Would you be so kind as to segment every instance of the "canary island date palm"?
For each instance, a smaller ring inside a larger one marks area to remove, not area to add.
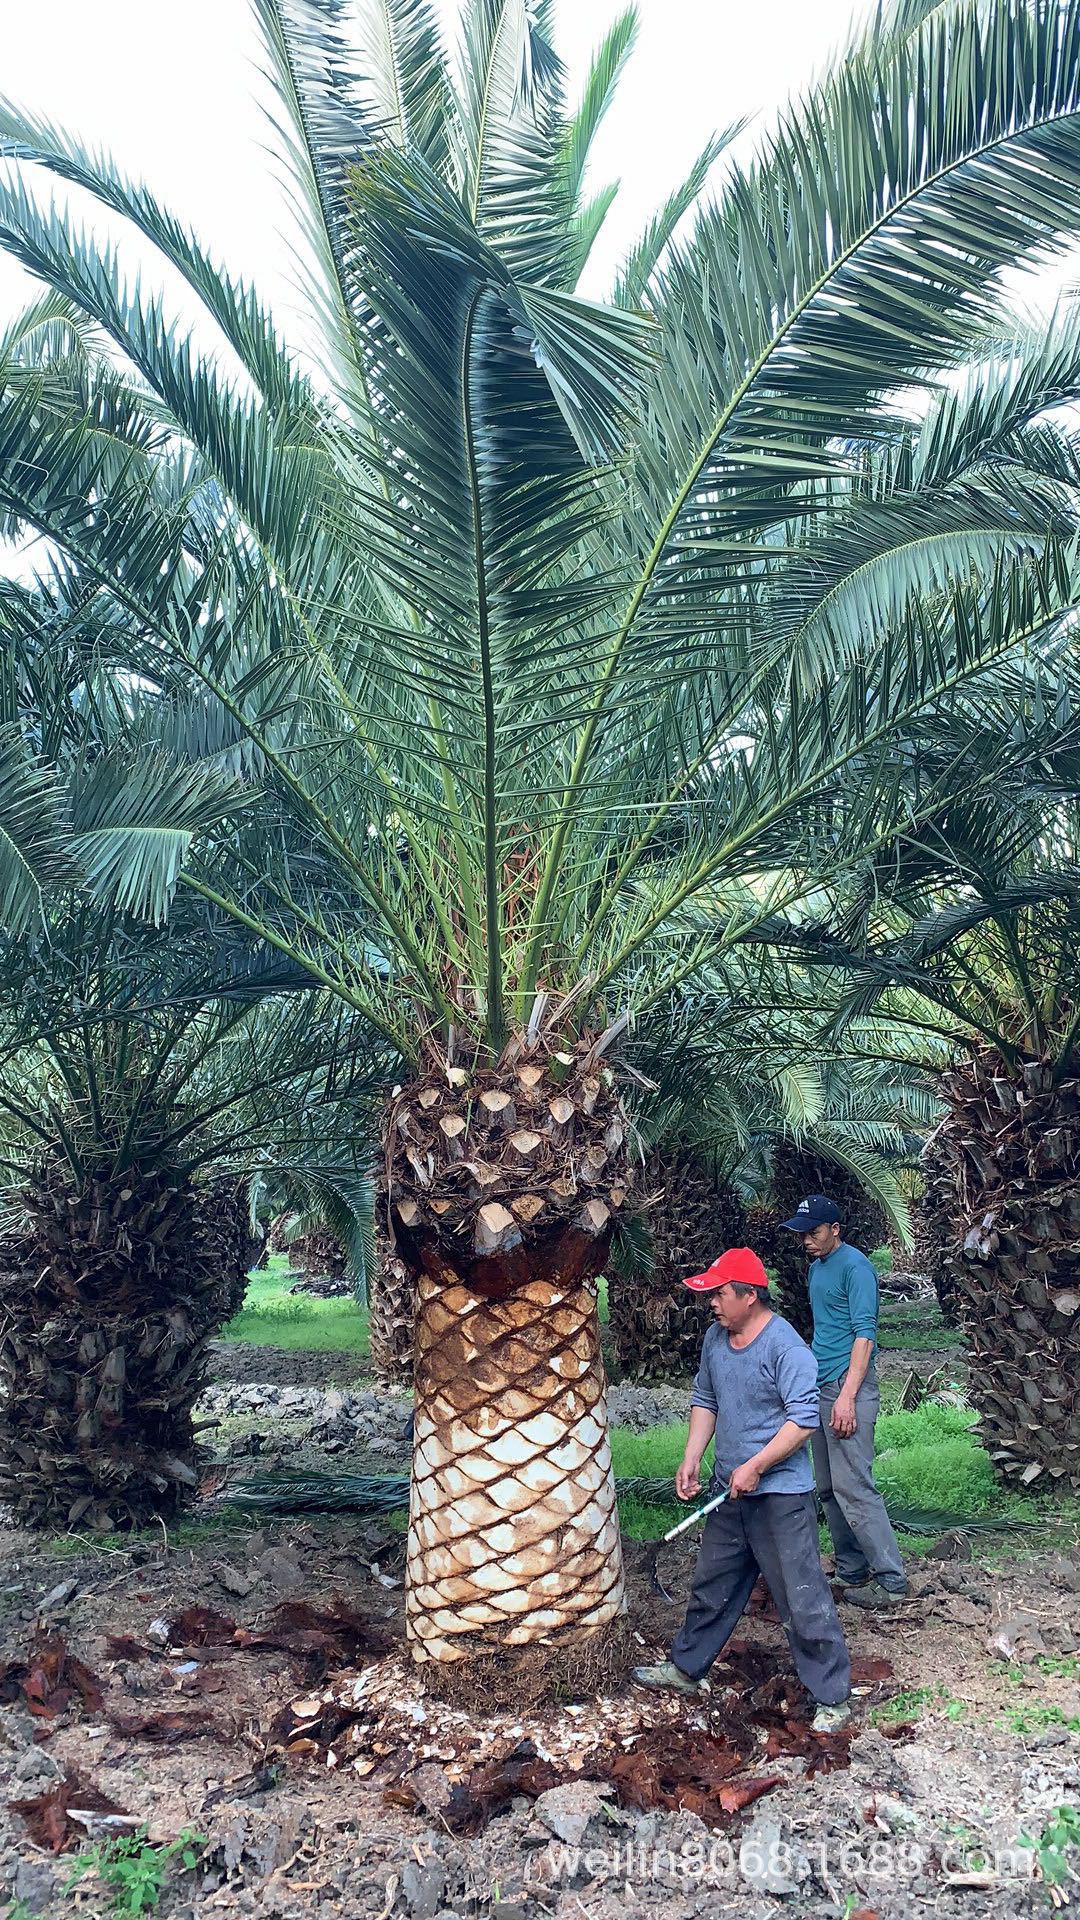
[[[695,215],[688,238],[623,275],[608,308],[575,297],[584,209],[546,5],[470,0],[453,66],[426,0],[386,0],[360,9],[367,45],[353,47],[337,0],[258,1],[295,196],[305,211],[319,379],[298,371],[262,310],[152,198],[54,130],[5,109],[0,144],[18,167],[0,187],[0,243],[103,330],[173,436],[155,468],[128,424],[71,418],[20,380],[0,393],[0,505],[111,586],[139,630],[131,668],[164,690],[197,687],[249,746],[246,805],[205,769],[152,795],[137,741],[90,884],[161,913],[177,892],[234,919],[368,1021],[401,1058],[382,1128],[383,1218],[418,1275],[415,1454],[408,1567],[408,1626],[417,1658],[435,1661],[600,1632],[624,1604],[593,1284],[632,1179],[616,1067],[627,1027],[753,933],[971,784],[988,790],[1056,733],[1076,581],[1069,536],[1018,458],[1016,489],[918,478],[905,463],[901,397],[959,364],[989,320],[998,273],[1071,237],[1080,203],[1080,28],[1075,7],[1014,0],[891,10]],[[124,280],[120,259],[38,202],[32,182],[42,169],[91,193],[181,271],[222,337],[220,355],[202,351]],[[301,834],[306,857],[255,854],[250,806]],[[919,771],[925,732],[942,744],[932,780]],[[864,581],[874,585],[873,619],[851,612]],[[85,476],[110,461],[88,513]]]
[[[645,1232],[626,1234],[616,1251],[608,1289],[610,1336],[622,1374],[685,1378],[695,1370],[708,1313],[681,1281],[730,1245],[749,1244],[775,1271],[778,1308],[807,1338],[811,1330],[804,1251],[779,1225],[805,1193],[825,1189],[839,1196],[849,1237],[872,1248],[884,1237],[886,1218],[901,1232],[906,1224],[898,1170],[917,1155],[935,1103],[910,1070],[828,1049],[818,1038],[829,1016],[816,979],[782,964],[772,950],[742,947],[725,962],[702,970],[690,995],[644,1022],[627,1057],[641,1088],[631,1083],[628,1102],[646,1158],[635,1204],[645,1209]]]
[[[367,1169],[350,1165],[329,1120],[350,1076],[340,1025],[343,1009],[304,992],[288,999],[211,998],[202,979],[183,1006],[155,1004],[155,995],[183,988],[174,947],[168,972],[147,966],[146,945],[114,928],[104,937],[93,916],[52,913],[37,939],[2,942],[6,992],[0,998],[0,1111],[5,1119],[2,1201],[8,1277],[0,1310],[0,1496],[21,1522],[116,1527],[174,1512],[198,1483],[191,1408],[205,1382],[209,1339],[242,1303],[253,1254],[249,1185],[261,1165],[292,1165],[298,1177],[347,1194],[360,1188]]]
[[[116,789],[115,716],[134,717],[122,611],[87,579],[61,573],[48,589],[7,583],[0,596],[4,644],[4,727],[0,734],[0,836],[13,859],[0,928],[0,1205],[7,1277],[0,1309],[0,1494],[20,1521],[114,1527],[172,1513],[198,1482],[192,1406],[205,1380],[209,1337],[241,1306],[253,1258],[250,1179],[265,1166],[347,1214],[368,1173],[346,1133],[365,1117],[382,1064],[367,1027],[311,989],[307,974],[271,969],[246,936],[192,900],[165,931],[91,895],[88,876],[109,836],[109,795]],[[189,778],[196,760],[173,760]]]
[[[851,1006],[931,1044],[945,1111],[925,1150],[923,1213],[931,1232],[950,1311],[965,1335],[970,1357],[970,1391],[980,1414],[980,1430],[1000,1471],[1025,1483],[1080,1483],[1080,1202],[1077,1195],[1076,1116],[1080,1099],[1080,972],[1077,961],[1080,909],[1075,791],[1080,759],[1057,768],[1065,789],[1049,782],[1029,795],[1029,807],[976,820],[966,848],[954,830],[946,870],[964,885],[959,898],[932,872],[932,841],[915,849],[921,889],[908,897],[906,923],[878,921],[851,962]]]

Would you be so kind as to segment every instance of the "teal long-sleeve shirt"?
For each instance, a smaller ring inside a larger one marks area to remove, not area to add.
[[[879,1297],[877,1274],[866,1254],[843,1242],[831,1254],[812,1263],[809,1270],[809,1290],[814,1326],[812,1345],[822,1383],[838,1381],[849,1366],[854,1339],[867,1338],[876,1346]]]

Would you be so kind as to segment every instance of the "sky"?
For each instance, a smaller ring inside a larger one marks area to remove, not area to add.
[[[297,231],[268,146],[267,91],[258,71],[259,44],[248,0],[185,0],[182,8],[145,0],[50,0],[46,5],[5,9],[0,90],[16,104],[78,135],[84,145],[104,146],[130,175],[144,182],[234,273],[253,281],[273,309],[285,334],[299,344],[305,326],[296,287]],[[621,257],[714,132],[745,116],[752,120],[740,146],[753,143],[753,116],[761,125],[827,63],[830,52],[846,41],[851,21],[868,15],[873,0],[641,0],[638,45],[615,105],[597,141],[591,184],[623,183],[586,291],[600,298]],[[596,43],[620,8],[620,0],[556,0],[558,43],[575,99]],[[19,270],[0,257],[0,322],[23,304],[32,287]],[[151,282],[170,283],[125,229],[122,257]],[[457,0],[439,0],[451,39],[456,39]],[[99,233],[106,227],[101,215],[74,196]]]
[[[312,336],[299,290],[299,232],[266,115],[271,93],[259,70],[260,46],[249,0],[185,0],[182,8],[157,0],[48,0],[46,5],[5,9],[0,89],[20,107],[59,125],[91,147],[105,147],[131,177],[146,184],[234,274],[255,285],[288,340],[301,351]],[[749,123],[732,150],[743,158],[788,99],[821,72],[871,10],[874,0],[639,0],[639,40],[617,100],[595,144],[590,186],[621,180],[620,193],[594,254],[583,291],[602,299],[622,256],[713,133],[743,118]],[[173,310],[201,330],[207,325],[196,302],[130,229],[110,223],[92,201],[38,176],[39,194],[65,200],[70,216],[116,238],[127,273],[164,290]],[[623,0],[555,0],[557,43],[567,69],[569,97],[576,100],[593,51]],[[1012,295],[1020,305],[1045,310],[1061,285],[1080,279],[1080,260],[1075,255],[1064,268],[1016,277]],[[0,325],[34,294],[27,276],[0,254]],[[437,0],[452,44],[457,39],[458,0]]]

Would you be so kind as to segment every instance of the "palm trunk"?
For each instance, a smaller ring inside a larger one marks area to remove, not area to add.
[[[349,1275],[346,1252],[336,1234],[326,1227],[314,1227],[307,1232],[297,1236],[288,1243],[287,1250],[291,1270],[302,1277],[293,1290],[324,1297],[353,1297],[354,1287]]]
[[[947,1158],[940,1157],[936,1134],[932,1135],[923,1150],[924,1191],[913,1208],[912,1219],[914,1238],[912,1259],[916,1270],[930,1277],[944,1324],[955,1329],[961,1326],[961,1304],[951,1262],[941,1238],[940,1210],[928,1200],[929,1189],[943,1178],[947,1185],[949,1177]]]
[[[459,1274],[433,1250],[425,1256],[418,1287],[416,1412],[408,1562],[407,1624],[415,1655],[420,1660],[451,1661],[477,1649],[562,1641],[598,1631],[624,1611],[624,1582],[596,1305],[597,1241],[586,1233],[570,1231],[551,1249],[522,1251],[483,1276]]]
[[[77,1184],[54,1162],[25,1198],[31,1228],[6,1281],[0,1317],[0,1497],[21,1523],[61,1528],[79,1524],[104,1531],[170,1516],[193,1494],[199,1478],[191,1408],[205,1384],[208,1343],[246,1277],[247,1239],[231,1215],[222,1234],[220,1195],[198,1193],[184,1175],[159,1167],[103,1169]]]
[[[386,1115],[384,1142],[392,1222],[402,1259],[417,1272],[415,1360],[416,1409],[407,1587],[407,1627],[416,1659],[446,1663],[526,1646],[573,1643],[599,1633],[625,1609],[624,1588],[594,1282],[605,1263],[614,1213],[625,1201],[628,1184],[625,1127],[612,1077],[587,1036],[549,1056],[518,1035],[496,1066],[472,1071],[446,1066],[398,1092]]]
[[[376,1227],[376,1256],[368,1292],[369,1330],[369,1349],[373,1377],[384,1387],[406,1387],[412,1385],[416,1278],[415,1271],[404,1257],[400,1245],[391,1246],[389,1237],[381,1226]]]
[[[980,1433],[999,1471],[1028,1484],[1043,1477],[1080,1487],[1080,1079],[1075,1060],[1069,1074],[1038,1058],[1013,1069],[994,1051],[945,1076],[944,1089],[950,1110],[933,1139],[927,1161],[926,1213],[937,1237],[970,1354],[969,1392],[980,1415]]]
[[[653,1240],[653,1264],[650,1272],[609,1275],[609,1332],[621,1379],[686,1379],[697,1371],[703,1337],[711,1318],[706,1304],[682,1284],[686,1277],[707,1267],[726,1248],[746,1243],[746,1217],[740,1200],[691,1149],[675,1147],[653,1153],[642,1174],[642,1201]]]
[[[775,1274],[778,1311],[808,1343],[813,1337],[813,1322],[808,1289],[809,1259],[798,1235],[782,1227],[781,1222],[793,1216],[800,1200],[813,1192],[824,1193],[835,1201],[841,1214],[841,1229],[844,1239],[868,1255],[886,1238],[887,1228],[883,1211],[867,1196],[853,1175],[825,1157],[784,1145],[776,1153],[768,1207],[753,1208],[748,1217],[751,1244]]]

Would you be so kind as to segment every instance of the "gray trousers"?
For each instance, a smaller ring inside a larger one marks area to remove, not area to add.
[[[906,1591],[906,1576],[896,1536],[873,1478],[874,1428],[880,1405],[880,1391],[875,1377],[863,1381],[856,1395],[856,1431],[844,1439],[833,1432],[828,1422],[843,1381],[823,1382],[820,1388],[820,1427],[812,1434],[811,1443],[816,1484],[835,1551],[837,1577],[846,1584],[862,1584],[871,1576],[893,1593]]]
[[[812,1493],[750,1495],[725,1504],[708,1518],[697,1560],[686,1619],[671,1648],[671,1659],[683,1672],[696,1680],[705,1674],[730,1637],[747,1604],[759,1573],[764,1577],[780,1615],[799,1678],[817,1702],[832,1705],[847,1699],[850,1691],[850,1660],[830,1588],[821,1566],[815,1505]]]

